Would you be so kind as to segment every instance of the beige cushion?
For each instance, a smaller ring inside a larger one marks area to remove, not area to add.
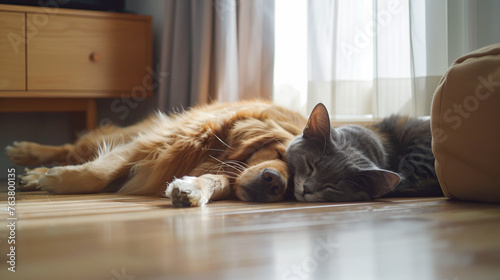
[[[440,184],[446,196],[453,199],[488,202],[500,202],[500,43],[483,48],[459,58],[450,68],[440,82],[434,96],[431,115],[431,122],[433,137],[433,150],[436,160],[436,170]]]

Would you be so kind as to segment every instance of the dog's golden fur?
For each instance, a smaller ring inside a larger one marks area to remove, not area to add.
[[[26,142],[16,142],[7,148],[7,154],[14,163],[21,165],[38,165],[59,162],[68,165],[51,168],[40,168],[29,170],[20,179],[20,186],[26,190],[38,188],[55,193],[91,193],[101,191],[120,177],[129,176],[118,191],[122,193],[160,195],[166,192],[177,206],[200,206],[211,200],[227,199],[233,196],[246,201],[279,201],[285,198],[288,175],[284,153],[291,140],[302,132],[306,119],[299,114],[264,101],[248,101],[228,104],[221,103],[198,107],[185,112],[169,116],[159,113],[138,124],[124,128],[105,126],[87,133],[74,144],[55,147]]]

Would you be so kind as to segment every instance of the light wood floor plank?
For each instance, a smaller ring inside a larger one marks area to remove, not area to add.
[[[235,201],[219,201],[200,208],[173,208],[168,198],[106,194],[80,195],[49,195],[42,192],[16,194],[16,273],[7,272],[6,262],[8,227],[1,226],[1,279],[243,279],[489,279],[500,279],[500,205],[456,202],[441,198],[382,199],[377,201],[349,203],[310,203],[288,202],[264,204]],[[3,207],[0,218],[6,222],[9,216]]]

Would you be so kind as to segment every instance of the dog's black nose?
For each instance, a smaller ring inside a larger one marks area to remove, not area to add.
[[[271,169],[265,169],[261,174],[262,184],[263,182],[264,186],[269,194],[274,195],[278,195],[280,194],[284,191],[285,187],[285,183],[282,178],[280,174],[276,171]]]

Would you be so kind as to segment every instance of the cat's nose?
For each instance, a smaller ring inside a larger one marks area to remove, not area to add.
[[[282,193],[284,191],[285,187],[285,183],[281,177],[281,176],[277,171],[270,169],[265,169],[262,173],[262,178],[268,192],[273,195],[278,195]]]
[[[303,192],[304,196],[306,194],[311,194],[313,193],[312,190],[310,186],[304,184],[303,187]]]

